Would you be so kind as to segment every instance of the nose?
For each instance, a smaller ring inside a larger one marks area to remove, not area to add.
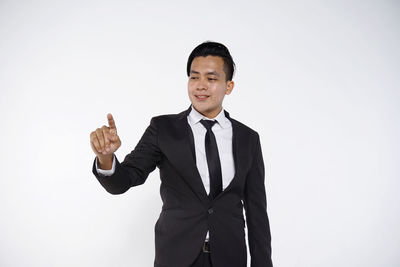
[[[199,90],[207,90],[207,84],[205,79],[199,79],[196,87],[198,91]]]

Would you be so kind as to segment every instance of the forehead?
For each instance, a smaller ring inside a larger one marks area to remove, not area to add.
[[[213,71],[219,73],[223,73],[224,62],[222,58],[217,56],[207,56],[205,57],[201,56],[193,59],[191,66],[191,71],[194,71],[202,73],[203,72],[209,72]]]

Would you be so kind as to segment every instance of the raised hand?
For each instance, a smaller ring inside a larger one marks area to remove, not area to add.
[[[107,114],[108,123],[108,127],[104,125],[100,128],[98,128],[94,131],[90,133],[90,139],[91,147],[93,151],[99,159],[101,163],[103,161],[106,159],[107,161],[112,158],[113,153],[121,146],[121,142],[117,133],[115,122],[111,113]]]

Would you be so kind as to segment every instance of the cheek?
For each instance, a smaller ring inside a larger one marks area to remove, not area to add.
[[[222,86],[219,86],[216,90],[216,94],[218,97],[219,98],[224,98],[226,91],[226,87]]]
[[[191,94],[193,90],[192,89],[191,85],[189,83],[188,86],[188,90],[187,90],[189,94]]]
[[[195,90],[196,86],[194,82],[193,81],[189,81],[188,84],[188,90],[189,92],[193,92]]]
[[[189,86],[188,89],[188,95],[190,100],[194,100],[195,99],[194,94],[195,96],[195,90],[193,89],[194,88]]]

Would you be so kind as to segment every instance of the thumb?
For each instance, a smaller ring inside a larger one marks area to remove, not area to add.
[[[110,130],[111,138],[112,141],[116,141],[117,139],[117,134],[116,129],[112,129]]]

